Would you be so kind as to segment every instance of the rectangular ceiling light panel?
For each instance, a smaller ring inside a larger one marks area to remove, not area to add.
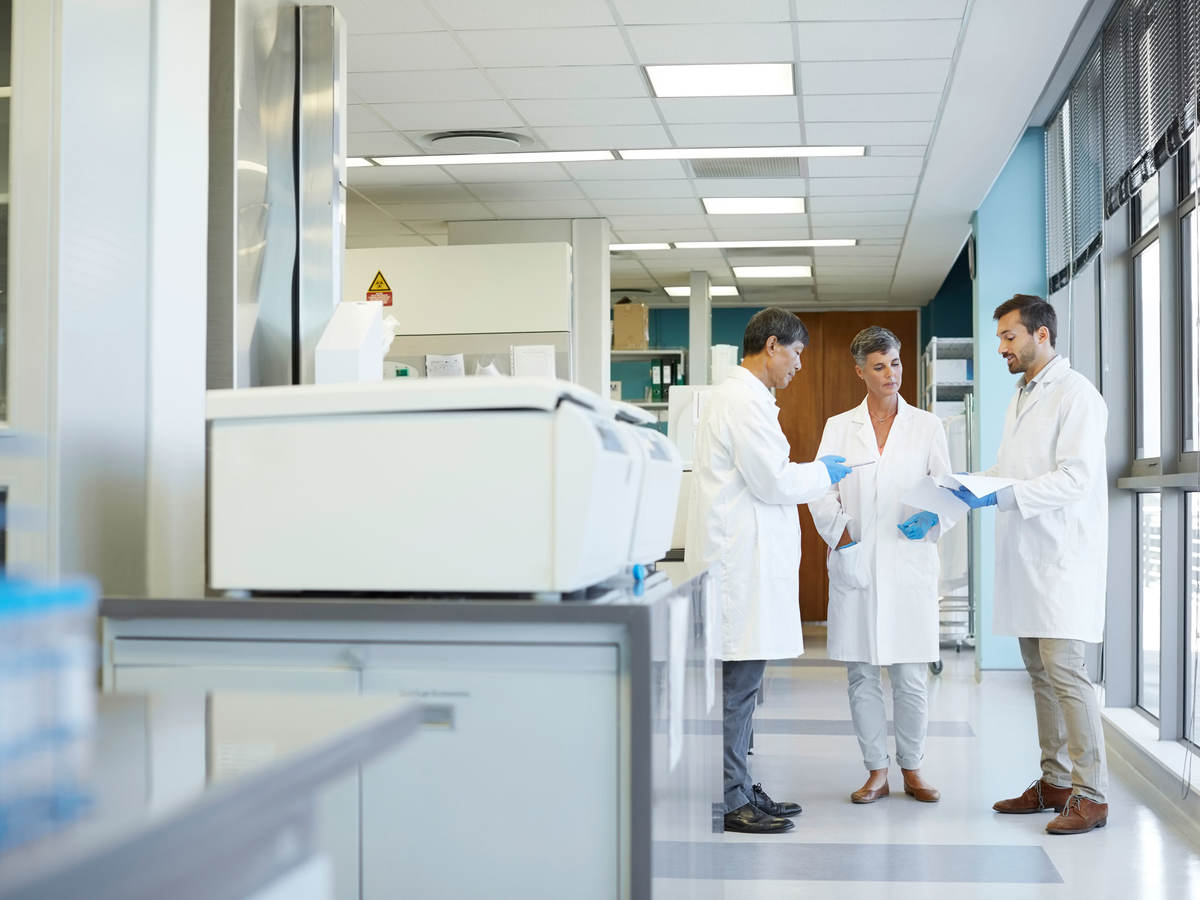
[[[736,286],[710,286],[710,296],[738,296],[738,290]],[[690,286],[669,286],[664,289],[669,296],[676,297],[690,297]]]
[[[776,279],[799,278],[810,278],[812,273],[811,266],[805,265],[797,265],[793,266],[733,266],[734,277],[747,279],[756,278],[772,278]]]
[[[736,214],[745,215],[768,214],[803,214],[805,210],[804,198],[798,197],[757,197],[739,198],[721,197],[719,198],[701,198],[706,212],[711,215]]]
[[[615,159],[611,150],[589,150],[584,151],[513,152],[505,153],[433,155],[374,157],[377,164],[384,166],[439,166],[485,164],[522,163],[544,163],[602,161]]]
[[[346,168],[361,167],[370,167],[375,164],[370,159],[362,157],[347,157],[346,162]]]
[[[845,157],[864,156],[865,146],[782,146],[774,147],[698,148],[670,148],[617,150],[620,157],[627,160],[699,159],[724,159],[834,157]]]
[[[763,64],[652,65],[644,66],[656,97],[786,96],[795,94],[793,67],[789,62]]]
[[[665,243],[644,243],[610,244],[609,246],[610,252],[625,251],[671,250],[671,244]]]
[[[799,240],[729,241],[682,241],[673,243],[675,249],[756,249],[783,248],[840,247],[848,247],[857,245],[857,239],[797,239]]]

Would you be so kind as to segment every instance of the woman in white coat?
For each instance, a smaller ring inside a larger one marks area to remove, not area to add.
[[[868,393],[861,405],[827,420],[818,455],[835,452],[846,457],[848,464],[867,462],[809,507],[817,528],[829,547],[828,657],[846,662],[852,719],[869,778],[851,797],[855,803],[870,803],[888,794],[887,720],[880,669],[887,665],[892,686],[897,757],[907,794],[925,802],[936,802],[941,795],[920,777],[927,726],[926,665],[938,658],[938,557],[936,543],[941,531],[935,514],[907,506],[901,499],[924,477],[950,473],[947,443],[941,421],[932,414],[907,405],[899,394],[902,372],[899,340],[889,329],[873,326],[861,331],[850,345],[856,371]]]

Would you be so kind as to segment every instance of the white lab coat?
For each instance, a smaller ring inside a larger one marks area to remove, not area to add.
[[[996,551],[993,629],[996,634],[1024,637],[1044,637],[1098,642],[1103,640],[1108,538],[1108,508],[1105,439],[1108,412],[1103,398],[1087,378],[1072,369],[1066,357],[1053,359],[1017,416],[1017,397],[1010,402],[997,462],[988,475],[1019,479],[997,513],[995,543]]]
[[[778,422],[779,409],[767,387],[749,371],[738,365],[721,385],[711,389],[695,435],[694,460],[685,556],[688,569],[694,574],[708,568],[714,573],[722,613],[722,657],[727,660],[778,659],[799,656],[803,651],[799,597],[800,531],[797,505],[819,496],[830,487],[830,478],[823,462],[801,464],[789,462],[789,444]]]
[[[876,459],[876,464],[857,468],[818,500],[808,504],[818,531],[830,547],[829,560],[828,655],[833,659],[882,665],[935,661],[938,657],[938,597],[939,563],[936,541],[943,531],[939,524],[918,541],[908,540],[896,526],[919,510],[900,501],[924,476],[950,473],[947,441],[940,419],[899,399],[899,408],[881,456],[865,400],[858,407],[828,419],[817,455],[836,453],[853,463]],[[834,551],[846,527],[858,545]]]

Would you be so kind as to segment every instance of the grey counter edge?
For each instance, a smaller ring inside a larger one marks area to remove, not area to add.
[[[244,835],[247,845],[296,820],[297,810],[306,807],[312,794],[327,783],[390,750],[421,728],[422,712],[418,705],[406,704],[286,758],[207,791],[201,797],[159,820],[137,826],[109,842],[82,849],[56,869],[13,874],[10,886],[0,887],[0,900],[32,900],[49,897],[142,897],[143,893],[103,890],[101,886],[118,884],[132,872],[141,885],[168,884],[180,873],[180,855],[196,856],[198,850],[218,843],[226,847],[239,846]],[[199,893],[190,896],[204,896],[204,886]]]

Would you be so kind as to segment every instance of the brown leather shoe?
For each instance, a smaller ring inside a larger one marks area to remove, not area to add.
[[[1047,825],[1046,831],[1051,834],[1061,835],[1080,834],[1106,826],[1108,807],[1107,803],[1099,803],[1081,795],[1075,794],[1070,797],[1063,811]]]
[[[1051,784],[1040,778],[1032,783],[1020,797],[998,801],[992,808],[998,812],[1008,814],[1027,814],[1050,810],[1061,813],[1072,793],[1072,789],[1060,787]]]
[[[864,786],[851,794],[852,802],[858,804],[869,804],[889,795],[890,791],[886,776],[886,769],[872,770],[868,779]],[[881,772],[883,776],[883,781],[879,786],[871,787],[872,782]]]
[[[919,770],[909,770],[901,769],[904,779],[904,792],[918,801],[928,803],[935,803],[940,801],[940,792],[925,782],[920,775]]]

